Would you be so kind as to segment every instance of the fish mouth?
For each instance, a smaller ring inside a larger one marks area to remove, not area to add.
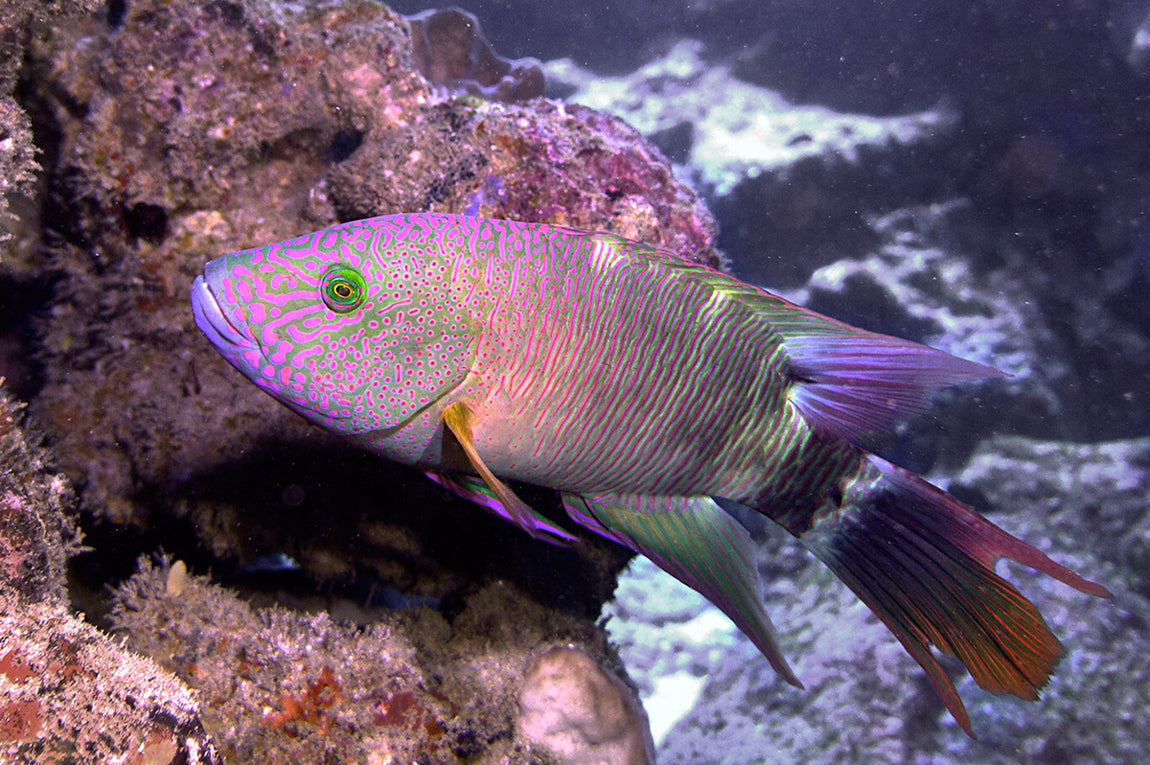
[[[218,301],[203,276],[197,276],[193,282],[191,298],[194,319],[197,325],[213,344],[222,349],[244,350],[253,348],[255,344],[252,339],[242,333],[228,321],[222,310]]]
[[[323,410],[309,402],[302,395],[294,395],[276,385],[258,369],[265,358],[261,346],[252,335],[236,327],[227,317],[219,301],[203,275],[195,277],[191,291],[191,301],[195,323],[225,360],[244,374],[263,390],[306,418],[328,424],[351,420],[353,416]],[[207,268],[207,275],[211,276],[214,261]],[[257,351],[258,357],[252,355],[251,351]]]

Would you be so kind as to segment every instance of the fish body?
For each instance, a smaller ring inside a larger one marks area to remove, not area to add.
[[[198,325],[229,362],[293,411],[386,457],[423,469],[435,480],[549,542],[568,543],[573,534],[525,505],[503,481],[511,479],[556,489],[573,521],[645,555],[723,608],[787,680],[796,684],[761,602],[747,533],[712,500],[717,496],[752,507],[788,529],[844,580],[880,617],[927,672],[955,718],[971,732],[963,705],[930,650],[932,645],[963,660],[981,686],[1034,699],[1062,650],[1033,605],[993,571],[994,560],[1010,556],[1095,596],[1108,593],[1001,530],[932,485],[860,449],[859,439],[927,406],[934,387],[998,375],[998,371],[920,345],[851,327],[658,248],[607,234],[547,225],[429,213],[386,216],[337,225],[293,240],[239,252],[211,261],[193,285],[193,311]]]

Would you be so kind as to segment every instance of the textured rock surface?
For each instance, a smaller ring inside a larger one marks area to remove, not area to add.
[[[256,609],[204,577],[189,575],[180,563],[156,566],[144,562],[139,573],[118,589],[112,622],[132,647],[152,657],[199,692],[205,726],[228,761],[272,763],[335,762],[538,763],[529,741],[516,737],[517,698],[535,653],[543,643],[559,640],[580,645],[581,655],[604,657],[605,643],[585,623],[542,608],[505,585],[495,584],[478,593],[450,623],[431,610],[351,612],[369,623],[365,628],[334,621],[325,611],[312,615],[280,608]],[[631,690],[616,680],[620,704],[637,705]],[[547,700],[545,706],[563,705],[561,698]]]
[[[585,652],[573,646],[556,646],[542,653],[529,667],[520,690],[517,728],[523,737],[553,756],[563,765],[653,765],[654,752],[646,716],[635,697],[634,691]]]
[[[817,105],[795,105],[777,92],[737,79],[730,66],[704,60],[702,44],[688,39],[628,76],[603,78],[567,59],[549,62],[544,66],[552,88],[562,88],[568,99],[620,115],[653,140],[712,202],[717,214],[724,218],[723,246],[743,254],[733,266],[744,279],[782,289],[800,285],[814,265],[842,256],[844,249],[855,248],[866,227],[860,215],[868,209],[887,209],[924,196],[938,181],[924,172],[945,138],[955,131],[955,115],[940,107],[894,118],[842,113]]]
[[[546,87],[538,59],[526,58],[512,61],[499,56],[485,39],[475,16],[458,8],[443,9],[428,9],[407,18],[411,31],[414,61],[417,69],[430,82],[500,101],[521,101],[542,96]]]
[[[229,562],[296,559],[314,577],[363,583],[362,602],[435,605],[456,635],[489,633],[510,646],[532,599],[586,620],[609,590],[618,559],[595,547],[595,561],[533,545],[422,480],[317,437],[223,366],[192,330],[185,297],[190,275],[219,253],[374,212],[437,208],[608,228],[717,261],[711,218],[660,157],[620,120],[570,103],[535,101],[513,107],[448,94],[419,77],[401,19],[373,3],[330,3],[301,9],[258,1],[175,4],[132,0],[66,23],[52,14],[94,9],[93,3],[0,3],[0,183],[21,185],[3,225],[14,234],[0,254],[0,373],[18,377],[86,505],[105,521],[89,524],[89,542],[120,568],[86,575],[96,587],[127,573],[137,548],[118,520],[147,530],[141,548],[164,546],[230,577],[259,578]],[[648,1],[569,4],[500,0],[469,5],[504,56],[569,57],[594,73],[658,63],[614,82],[621,107],[673,162],[692,171],[723,220],[723,245],[738,271],[846,319],[995,361],[1017,376],[998,385],[943,394],[934,423],[917,421],[880,445],[900,462],[946,479],[994,431],[1095,442],[1150,433],[1150,186],[1147,182],[1146,2],[920,4]],[[961,475],[973,501],[996,509],[1002,524],[1119,591],[1108,604],[1043,585],[1012,569],[1071,652],[1039,705],[1004,702],[961,686],[981,741],[968,742],[945,716],[912,662],[855,600],[786,540],[762,533],[761,566],[786,651],[811,693],[786,688],[724,620],[689,598],[664,613],[656,585],[624,585],[611,627],[639,646],[629,654],[663,743],[663,762],[705,762],[718,751],[730,762],[1140,762],[1137,722],[1146,705],[1146,455],[1140,441],[1087,444],[987,441]],[[315,717],[331,686],[317,658],[292,686],[282,665],[267,668],[272,714],[314,746],[325,719],[358,719],[363,707]],[[41,691],[40,653],[8,654],[0,650],[9,734],[47,736],[27,702]],[[6,584],[59,593],[62,555],[27,533],[5,540]],[[46,388],[12,339],[53,278],[55,295],[41,312]],[[293,641],[321,632],[364,646],[347,626],[280,616],[279,633],[260,620],[256,634]],[[145,748],[149,761],[187,755],[188,716],[173,716]],[[526,645],[480,663],[484,692],[509,693],[503,672],[530,653]],[[45,610],[35,618],[86,646],[100,641],[81,624]],[[188,679],[145,618],[134,637]],[[309,580],[276,597],[333,609]],[[428,661],[491,655],[479,639]],[[154,617],[174,607],[164,584],[141,612]],[[484,722],[468,718],[506,747],[507,717]],[[46,644],[23,623],[11,628],[39,652]],[[4,522],[36,531],[38,520],[8,513]],[[423,624],[431,637],[448,634],[438,616]],[[188,712],[176,685],[170,710]],[[30,184],[33,158],[46,170]],[[682,698],[699,701],[683,720]],[[518,583],[501,595],[496,578]]]
[[[16,603],[30,604],[40,602],[63,603],[65,599],[65,569],[68,557],[79,551],[81,543],[73,508],[74,500],[68,481],[48,468],[48,453],[34,442],[30,443],[20,424],[22,406],[11,399],[0,377],[0,591],[9,605]]]
[[[7,763],[91,762],[178,763],[217,765],[222,762],[201,725],[199,704],[192,691],[169,672],[129,650],[68,611],[65,593],[65,559],[79,550],[70,489],[63,477],[48,470],[49,453],[27,440],[18,423],[18,409],[0,389],[0,761]]]
[[[33,182],[40,167],[35,158],[36,150],[29,117],[14,98],[20,66],[27,44],[35,36],[37,28],[53,18],[75,16],[93,11],[98,5],[97,0],[53,0],[49,2],[34,0],[11,0],[0,7],[0,275],[27,267],[27,250],[34,246],[25,238],[34,238],[34,234],[28,230],[33,223],[22,218],[35,216],[36,206]]]
[[[186,685],[153,662],[123,648],[90,625],[70,615],[61,605],[40,603],[15,610],[0,609],[0,757],[12,763],[88,762],[189,763],[223,764],[201,724],[199,701]]]
[[[546,59],[570,57],[606,76],[632,71],[684,38],[700,39],[713,51],[711,60],[733,63],[742,78],[783,92],[793,101],[823,103],[837,109],[893,114],[930,107],[944,93],[980,112],[976,128],[1026,120],[1028,115],[1057,120],[1059,112],[1098,115],[1120,101],[1131,77],[1142,74],[1142,46],[1136,37],[1150,10],[1144,0],[1096,0],[1039,6],[1024,2],[981,0],[963,5],[924,5],[914,0],[863,3],[725,0],[628,0],[594,0],[576,5],[559,5],[531,0],[472,0],[467,8],[483,20],[495,47],[509,56],[534,55]],[[422,9],[421,0],[396,0],[393,7],[406,14]],[[1003,148],[991,142],[984,147],[992,153]]]
[[[42,316],[43,387],[34,396],[39,424],[49,431],[56,461],[75,481],[100,553],[80,561],[81,578],[98,588],[125,571],[124,557],[157,544],[219,568],[230,580],[292,586],[300,572],[338,584],[368,606],[434,605],[388,621],[374,611],[352,613],[382,625],[366,630],[280,611],[258,613],[193,578],[172,589],[166,576],[148,567],[120,592],[114,623],[131,645],[153,657],[187,684],[143,661],[135,694],[175,700],[158,730],[184,738],[159,738],[146,757],[214,758],[197,715],[189,686],[210,700],[207,727],[230,757],[292,761],[321,759],[544,762],[514,738],[512,720],[519,680],[540,646],[563,639],[608,663],[601,632],[589,621],[608,594],[623,555],[605,544],[576,551],[541,547],[424,480],[313,432],[234,374],[195,332],[186,300],[191,278],[212,256],[341,220],[399,210],[442,209],[569,223],[656,241],[716,264],[713,222],[692,191],[672,176],[669,164],[638,133],[615,117],[544,100],[505,106],[435,88],[414,70],[407,23],[379,4],[353,1],[290,9],[257,1],[173,4],[141,0],[104,15],[41,25],[24,70],[23,100],[44,143],[47,248],[30,265],[36,279],[56,278],[54,299]],[[150,730],[121,708],[120,685],[103,664],[92,664],[91,681],[113,689],[100,711],[116,752]],[[50,720],[13,707],[11,741],[43,740]],[[338,611],[337,601],[316,603],[314,578],[277,598]],[[24,679],[4,690],[20,705],[41,693],[43,683]],[[36,634],[14,630],[32,650],[17,666],[42,669]],[[104,639],[93,628],[67,616],[86,643]],[[66,710],[42,707],[67,724]],[[396,660],[379,661],[388,645]]]

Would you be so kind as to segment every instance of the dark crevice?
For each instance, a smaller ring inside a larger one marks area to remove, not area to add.
[[[35,328],[35,317],[45,310],[54,293],[54,281],[48,278],[30,280],[3,278],[0,282],[0,360],[0,377],[5,378],[4,387],[19,400],[27,401],[38,392],[43,382],[43,370],[35,352],[39,342],[39,338]]]
[[[363,132],[355,129],[344,129],[336,132],[329,146],[328,153],[332,162],[338,163],[350,158],[363,142]]]
[[[110,28],[115,29],[119,29],[122,25],[126,17],[128,7],[127,0],[108,0],[106,7],[106,19]]]
[[[124,211],[124,220],[130,237],[136,240],[142,239],[154,244],[160,244],[167,234],[168,226],[168,217],[167,212],[162,206],[146,203],[137,203]]]

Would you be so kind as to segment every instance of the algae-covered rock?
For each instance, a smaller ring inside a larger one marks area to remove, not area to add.
[[[35,219],[39,211],[34,182],[41,167],[35,155],[44,148],[35,145],[30,118],[14,97],[26,47],[36,35],[38,28],[54,19],[71,18],[93,13],[100,4],[98,0],[9,0],[0,6],[0,276],[12,273],[22,274],[34,267],[31,259],[40,239]]]
[[[61,604],[38,603],[11,610],[4,603],[0,613],[0,760],[24,764],[61,762],[102,763],[117,761],[140,763],[188,763],[219,765],[223,763],[200,721],[201,707],[193,691],[169,672],[120,645],[90,625],[69,614]]]
[[[49,455],[34,439],[30,442],[21,425],[23,406],[11,399],[0,377],[0,590],[10,604],[61,603],[65,602],[65,568],[68,557],[82,549],[73,508],[74,497],[66,479],[49,468]]]
[[[419,72],[431,82],[498,101],[514,102],[543,96],[545,90],[544,77],[539,60],[532,58],[510,60],[498,55],[484,37],[478,20],[474,15],[459,8],[426,9],[407,18],[412,37],[414,62]]]
[[[539,763],[529,739],[515,736],[521,685],[530,684],[533,659],[542,646],[558,641],[580,646],[581,655],[607,660],[601,635],[580,622],[540,607],[514,588],[495,583],[475,595],[450,623],[431,609],[357,614],[371,622],[365,626],[335,621],[325,610],[312,615],[275,607],[256,609],[206,578],[189,574],[181,562],[156,566],[144,561],[138,573],[118,589],[112,621],[131,646],[150,656],[199,691],[205,727],[229,761],[272,763],[318,762],[330,758],[340,762]],[[605,674],[601,681],[616,689],[618,704],[635,711],[638,703],[629,687]],[[542,706],[565,706],[563,697],[542,701]]]
[[[938,191],[938,178],[929,171],[932,160],[956,131],[956,114],[942,106],[895,116],[842,113],[821,105],[792,103],[779,93],[738,78],[730,64],[713,62],[714,53],[695,40],[682,40],[664,54],[625,76],[603,77],[567,59],[546,62],[545,71],[553,88],[563,88],[567,99],[621,116],[656,143],[704,195],[723,222],[723,248],[742,255],[733,266],[742,278],[778,289],[796,288],[814,268],[854,250],[867,239],[863,215],[872,208],[887,209]]]
[[[90,763],[118,761],[138,763],[216,765],[222,763],[200,721],[200,706],[192,691],[172,674],[129,650],[69,611],[65,589],[66,558],[81,550],[74,517],[73,500],[68,482],[49,468],[50,454],[25,436],[19,423],[19,407],[0,389],[0,761],[30,765],[64,761]]]
[[[44,194],[44,246],[28,264],[30,278],[53,284],[53,297],[40,318],[43,381],[30,406],[53,447],[55,465],[72,480],[103,561],[132,556],[121,524],[131,525],[221,569],[233,581],[250,581],[264,561],[283,561],[314,579],[279,599],[317,604],[314,580],[359,586],[362,627],[280,610],[254,611],[219,586],[148,567],[118,591],[115,630],[165,668],[133,657],[135,686],[122,685],[104,664],[79,664],[109,696],[87,733],[112,730],[98,757],[136,747],[150,761],[217,762],[212,736],[225,754],[262,761],[322,759],[334,752],[376,761],[542,762],[546,758],[515,738],[513,722],[519,684],[531,658],[556,641],[577,644],[609,666],[603,633],[592,622],[625,556],[614,547],[594,542],[577,551],[544,548],[409,471],[338,444],[277,405],[228,368],[195,329],[187,302],[191,280],[212,257],[351,218],[403,210],[464,210],[607,229],[673,246],[703,262],[717,263],[713,222],[692,191],[675,179],[661,154],[618,118],[545,100],[500,105],[429,83],[414,67],[408,23],[381,4],[356,0],[293,7],[261,2],[165,3],[143,0],[109,6],[108,13],[39,23],[21,74],[33,135],[43,137]],[[75,717],[43,692],[52,674],[3,687],[15,694],[10,742],[23,757]],[[61,609],[35,617],[48,631],[39,633],[21,610],[10,632],[30,647],[11,661],[38,670],[61,625],[76,631],[75,645],[104,645],[106,637]],[[46,558],[27,535],[4,542],[53,576],[30,587],[63,595],[60,556]],[[159,715],[159,727],[140,727],[138,715]],[[381,615],[380,604],[408,607],[402,615]]]

